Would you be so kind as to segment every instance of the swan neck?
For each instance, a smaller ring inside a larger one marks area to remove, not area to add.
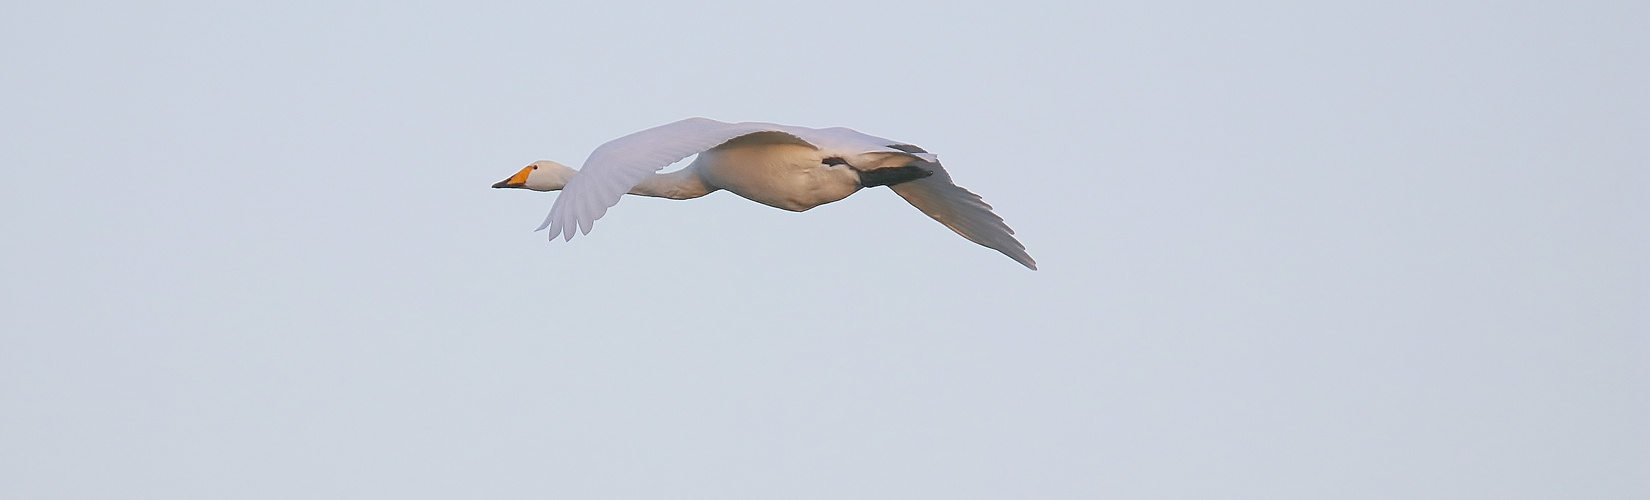
[[[629,194],[680,200],[701,197],[715,190],[709,187],[697,173],[697,169],[690,167],[672,172],[660,174],[653,174],[643,180],[630,190]]]

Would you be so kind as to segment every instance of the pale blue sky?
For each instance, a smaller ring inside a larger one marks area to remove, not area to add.
[[[421,498],[1639,499],[1650,493],[1650,98],[1650,8],[1641,2],[1213,2],[605,3],[577,6],[525,3],[284,2],[242,6],[215,2],[23,2],[0,5],[0,498],[24,499]],[[797,215],[721,193],[689,202],[626,198],[586,237],[552,244],[533,232],[555,195],[487,188],[534,159],[576,164],[603,140],[689,116],[854,128],[936,151],[959,183],[983,195],[1015,229],[1043,270],[1033,272],[956,236],[881,188]]]

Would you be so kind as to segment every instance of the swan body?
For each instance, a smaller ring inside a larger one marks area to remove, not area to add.
[[[593,224],[625,194],[688,200],[723,189],[764,205],[798,212],[845,198],[864,188],[886,185],[921,211],[970,241],[996,250],[1035,271],[1036,264],[1000,217],[977,195],[954,184],[935,156],[917,147],[839,127],[819,129],[756,122],[728,123],[702,118],[690,118],[617,138],[596,148],[578,171],[554,161],[537,161],[492,187],[561,192],[540,230],[548,228],[551,239],[559,235],[568,241],[580,232],[588,234]],[[698,157],[686,167],[666,174],[658,170],[693,155]]]

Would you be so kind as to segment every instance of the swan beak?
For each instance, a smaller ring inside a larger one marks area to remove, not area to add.
[[[530,173],[534,170],[534,166],[528,166],[504,181],[501,181],[492,185],[493,188],[525,188],[525,182]]]

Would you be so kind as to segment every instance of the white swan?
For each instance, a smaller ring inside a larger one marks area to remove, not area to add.
[[[935,156],[915,146],[867,135],[847,128],[816,129],[754,122],[728,123],[702,118],[691,118],[623,136],[597,147],[578,171],[553,161],[538,161],[492,187],[561,192],[540,230],[547,228],[552,239],[559,235],[570,241],[578,230],[587,235],[593,224],[625,194],[681,199],[695,198],[723,189],[756,202],[786,210],[801,211],[845,198],[862,188],[886,185],[924,213],[969,240],[998,251],[1035,271],[1036,264],[1010,229],[979,196],[954,184]],[[697,153],[697,159],[681,170],[659,175],[658,170]]]

